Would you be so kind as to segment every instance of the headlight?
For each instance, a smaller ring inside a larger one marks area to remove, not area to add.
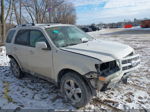
[[[114,60],[115,61],[112,61],[104,63],[98,65],[96,64],[95,66],[97,70],[100,75],[101,76],[105,76],[106,77],[120,70],[119,66],[120,64],[118,59],[118,61]]]

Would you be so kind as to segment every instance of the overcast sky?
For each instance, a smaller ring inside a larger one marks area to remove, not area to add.
[[[85,24],[98,23],[102,22],[106,23],[111,22],[116,22],[124,20],[132,20],[135,18],[150,18],[150,0],[68,0],[71,2],[75,5],[76,10],[77,14],[77,24]]]

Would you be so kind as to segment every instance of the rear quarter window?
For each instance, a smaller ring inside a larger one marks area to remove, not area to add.
[[[12,40],[15,33],[15,30],[10,30],[8,33],[6,40],[6,43],[11,43]]]

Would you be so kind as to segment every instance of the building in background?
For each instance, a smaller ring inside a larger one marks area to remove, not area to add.
[[[141,21],[141,27],[144,28],[150,28],[150,18],[149,20],[145,20]]]

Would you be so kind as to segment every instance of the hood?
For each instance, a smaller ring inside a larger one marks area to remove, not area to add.
[[[121,59],[126,56],[130,54],[132,51],[133,53],[133,48],[130,47],[130,46],[123,44],[111,41],[107,41],[98,39],[95,39],[86,43],[83,43],[75,45],[62,48],[64,50],[70,51],[72,52],[81,54],[96,58],[104,62],[111,61],[117,59]]]

